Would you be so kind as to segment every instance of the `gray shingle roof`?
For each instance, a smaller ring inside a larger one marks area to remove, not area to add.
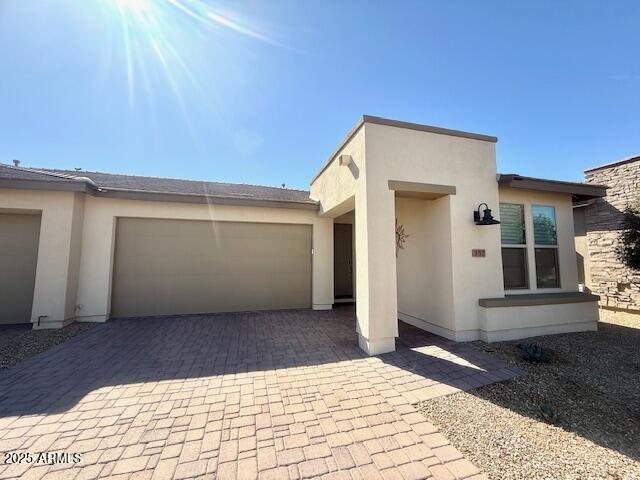
[[[56,169],[24,168],[0,164],[0,179],[29,180],[42,180],[58,182],[85,182],[84,178],[90,179],[99,189],[109,191],[125,191],[227,198],[254,200],[274,201],[315,204],[309,197],[309,191],[265,186],[167,178],[138,176],[86,171],[75,171]]]
[[[18,168],[0,163],[0,178],[4,179],[23,180],[43,180],[50,181],[73,182],[77,180],[59,175],[50,174],[25,168],[19,167]]]

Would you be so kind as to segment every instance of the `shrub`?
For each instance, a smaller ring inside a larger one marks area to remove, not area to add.
[[[633,270],[640,270],[640,208],[636,205],[630,205],[625,209],[622,230],[620,233],[619,244],[616,250],[618,258],[624,265]]]
[[[543,347],[533,343],[521,343],[516,346],[521,350],[521,358],[526,361],[536,363],[547,363],[550,361],[551,357],[550,353]]]
[[[558,415],[555,411],[550,405],[546,404],[539,405],[539,410],[542,417],[547,423],[554,424],[558,423],[559,419]]]

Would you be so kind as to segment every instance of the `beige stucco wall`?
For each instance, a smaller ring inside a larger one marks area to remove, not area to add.
[[[84,217],[84,211],[85,195],[80,193],[75,193],[73,201],[73,209],[70,232],[70,245],[69,266],[67,274],[67,287],[65,303],[65,309],[67,318],[75,318],[78,312],[77,303],[77,296],[79,284],[79,274],[82,246],[82,237]]]
[[[408,236],[403,249],[398,250],[397,263],[398,315],[399,319],[424,329],[452,337],[455,336],[455,317],[454,312],[452,266],[453,261],[451,246],[452,233],[450,213],[450,196],[434,200],[426,200],[403,198],[396,198],[396,211],[398,224],[403,226]]]
[[[59,327],[74,320],[75,312],[75,291],[77,284],[77,268],[80,248],[79,243],[82,220],[82,204],[81,194],[70,192],[38,191],[11,189],[1,189],[0,194],[0,209],[41,211],[41,224],[31,320],[37,328],[38,317],[42,317],[38,328]]]
[[[396,197],[388,184],[389,180],[456,186],[458,192],[446,200],[450,224],[436,224],[432,228],[449,228],[452,233],[450,243],[441,242],[451,260],[450,271],[452,296],[430,306],[420,305],[420,299],[410,300],[411,295],[424,296],[417,290],[410,292],[402,286],[402,302],[409,309],[426,316],[431,308],[441,312],[440,321],[448,327],[437,332],[459,340],[479,338],[479,321],[478,298],[503,296],[499,227],[477,227],[473,222],[472,213],[482,201],[497,209],[498,191],[496,179],[495,145],[491,142],[371,123],[365,123],[339,154],[346,153],[353,157],[352,167],[339,166],[338,154],[333,161],[311,185],[312,198],[319,200],[324,214],[334,216],[344,213],[343,207],[355,204],[356,234],[356,274],[358,279],[356,293],[356,315],[361,347],[370,353],[380,353],[394,349],[394,338],[397,334],[398,298],[395,238]],[[486,258],[471,258],[471,249],[485,249]]]
[[[366,150],[368,124],[364,124],[335,155],[333,159],[320,175],[312,182],[310,192],[311,198],[320,201],[321,215],[328,217],[335,218],[355,209],[355,249],[356,307],[357,330],[359,335],[359,345],[369,354],[377,354],[394,350],[397,333],[397,318],[394,229],[393,225],[395,214],[394,198],[393,193],[387,189],[380,198],[370,194],[367,170],[368,160]],[[340,155],[350,155],[353,162],[347,166],[341,166],[338,159]]]
[[[162,218],[251,222],[307,224],[313,227],[312,242],[313,246],[312,301],[314,309],[330,309],[333,302],[333,219],[319,217],[315,211],[294,209],[138,201],[101,198],[78,193],[33,190],[1,189],[0,194],[0,210],[41,212],[42,216],[31,322],[37,323],[38,317],[43,315],[40,328],[58,327],[73,321],[105,321],[110,315],[112,273],[116,217]]]
[[[598,307],[597,302],[582,302],[582,303],[490,308],[481,308],[481,339],[488,342],[501,341],[544,335],[582,331],[597,330],[598,318]]]
[[[500,202],[523,204],[525,208],[525,221],[529,282],[529,288],[509,291],[508,294],[538,293],[578,291],[578,278],[574,232],[574,225],[572,203],[572,199],[570,194],[526,190],[500,187]],[[558,258],[560,274],[560,288],[538,288],[536,284],[534,240],[532,213],[532,205],[554,206],[556,213],[557,234],[558,242]],[[499,209],[496,209],[496,216],[499,217]]]
[[[491,142],[373,124],[366,124],[367,186],[369,197],[380,203],[389,198],[388,180],[393,180],[455,186],[457,194],[449,196],[449,207],[451,222],[451,267],[453,298],[453,327],[456,335],[448,335],[457,340],[469,340],[478,338],[479,307],[477,302],[479,298],[503,296],[503,286],[500,247],[500,232],[498,226],[475,226],[472,213],[483,202],[496,209],[498,205],[498,189],[496,179],[495,144]],[[484,249],[487,255],[483,258],[472,258],[472,249]],[[433,224],[431,228],[447,228],[447,224]]]
[[[310,197],[315,200],[320,200],[320,214],[334,218],[344,214],[354,209],[356,194],[364,192],[366,188],[365,180],[366,176],[365,151],[365,129],[363,126],[335,155],[334,159],[311,185],[310,190]],[[348,166],[340,166],[337,157],[341,155],[350,155],[352,159],[352,164]]]
[[[155,218],[249,222],[307,224],[313,227],[312,241],[313,245],[312,301],[314,309],[330,309],[333,302],[333,225],[332,219],[319,217],[315,211],[277,208],[248,207],[221,205],[204,205],[180,203],[137,201],[89,197],[85,201],[84,229],[82,236],[82,250],[79,274],[80,278],[78,296],[80,307],[79,320],[92,321],[102,321],[109,317],[111,301],[111,287],[116,217]]]

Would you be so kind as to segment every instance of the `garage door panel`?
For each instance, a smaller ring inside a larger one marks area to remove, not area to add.
[[[0,324],[25,323],[30,322],[35,282],[40,224],[40,215],[0,214]]]
[[[306,225],[270,224],[143,219],[118,219],[112,298],[112,316],[133,316],[293,308],[309,308],[311,301],[311,227]]]
[[[299,288],[288,291],[276,291],[252,287],[235,296],[229,295],[219,290],[226,288],[230,279],[217,279],[207,284],[214,293],[203,288],[184,291],[180,289],[149,291],[131,297],[127,303],[129,309],[125,315],[132,316],[159,315],[189,313],[202,313],[214,311],[241,311],[288,308],[308,308],[308,302],[305,298],[306,292],[304,288]],[[304,276],[298,275],[290,279],[299,282],[306,280]],[[297,296],[298,301],[292,301],[291,296]],[[270,277],[265,276],[264,281],[269,283]],[[215,304],[215,309],[210,305]]]

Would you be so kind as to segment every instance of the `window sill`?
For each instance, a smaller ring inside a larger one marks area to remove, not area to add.
[[[597,302],[600,296],[582,292],[562,292],[560,293],[546,293],[507,295],[502,298],[483,298],[478,301],[479,305],[486,308],[546,305],[592,302]]]

